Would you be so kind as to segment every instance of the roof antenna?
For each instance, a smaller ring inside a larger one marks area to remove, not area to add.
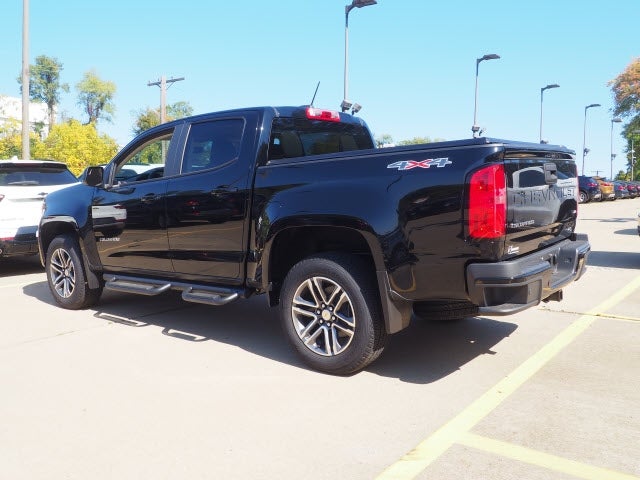
[[[316,87],[313,97],[311,101],[310,106],[313,107],[314,100],[315,100],[320,83],[320,81],[319,81]]]

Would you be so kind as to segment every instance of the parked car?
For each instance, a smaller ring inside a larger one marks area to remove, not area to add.
[[[587,176],[579,176],[579,203],[586,203],[590,201],[600,201],[602,197],[598,182],[594,178]]]
[[[621,181],[616,181],[612,182],[614,187],[614,191],[616,199],[621,198],[619,199],[630,198],[630,194],[626,183]]]
[[[41,216],[43,200],[47,194],[78,182],[76,178],[68,169],[64,163],[51,161],[27,160],[14,159],[8,160],[0,160],[0,258],[8,256],[38,254],[38,247],[36,234]]]
[[[602,195],[600,201],[609,200],[615,200],[616,198],[613,183],[601,177],[591,177],[596,180],[599,185],[600,190]]]
[[[631,198],[634,198],[640,195],[640,187],[636,182],[624,181]]]

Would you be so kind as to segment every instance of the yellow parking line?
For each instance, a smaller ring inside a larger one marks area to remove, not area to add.
[[[377,480],[405,480],[413,478],[419,474],[490,413],[561,351],[590,326],[601,312],[605,311],[618,303],[640,287],[640,275],[623,288],[571,324],[531,357],[455,417],[419,444],[395,463],[391,465],[378,476]]]
[[[462,445],[497,455],[569,475],[579,479],[592,480],[639,480],[640,477],[585,464],[542,452],[508,443],[484,437],[471,433],[466,433],[456,442]]]
[[[640,322],[640,318],[636,317],[631,317],[613,314],[605,313],[599,313],[594,316],[596,316],[602,318],[609,318],[615,320],[620,320],[628,322]]]

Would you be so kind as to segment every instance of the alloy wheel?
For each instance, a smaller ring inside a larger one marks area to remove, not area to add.
[[[324,356],[335,356],[345,351],[350,345],[355,333],[356,321],[354,310],[351,300],[343,288],[335,282],[327,278],[321,277],[312,277],[300,284],[295,293],[292,305],[292,320],[295,331],[306,347],[314,353]]]
[[[58,295],[63,298],[68,298],[74,293],[76,282],[76,278],[75,267],[70,255],[66,250],[59,248],[54,251],[51,257],[50,266],[50,271],[53,284],[55,290]]]

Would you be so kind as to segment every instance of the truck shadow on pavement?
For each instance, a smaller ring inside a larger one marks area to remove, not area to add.
[[[277,308],[268,308],[266,296],[259,296],[217,307],[196,304],[182,301],[178,292],[169,292],[159,296],[151,297],[109,291],[105,291],[98,305],[86,310],[87,316],[133,328],[159,327],[162,334],[180,341],[199,343],[211,340],[235,346],[259,356],[299,368],[308,369],[299,359],[288,344],[280,326]],[[452,322],[431,322],[415,319],[408,328],[390,337],[384,354],[365,371],[385,377],[396,378],[409,383],[424,384],[434,382],[459,370],[462,366],[480,355],[492,354],[491,348],[513,332],[518,326],[514,324],[485,318],[469,318]],[[46,282],[39,282],[23,286],[23,293],[56,308]]]
[[[618,223],[635,222],[638,220],[633,217],[623,217],[601,218],[587,218],[580,216],[579,219],[580,222],[585,222],[589,221],[605,223]]]
[[[37,255],[33,256],[19,257],[12,258],[12,257],[0,259],[0,278],[25,274],[42,272],[44,270]]]
[[[638,236],[638,230],[637,228],[633,228],[631,229],[623,229],[614,231],[614,234],[619,235],[623,235]]]
[[[368,368],[370,372],[383,376],[397,378],[405,382],[423,384],[435,382],[457,371],[465,364],[482,355],[495,353],[491,349],[517,329],[517,324],[480,317],[471,317],[455,321],[428,321],[414,317],[410,326],[404,330],[390,337],[385,351],[382,357]]]
[[[587,260],[587,266],[631,269],[640,269],[640,253],[632,252],[621,252],[599,251],[591,251]],[[587,270],[587,275],[589,274]]]

